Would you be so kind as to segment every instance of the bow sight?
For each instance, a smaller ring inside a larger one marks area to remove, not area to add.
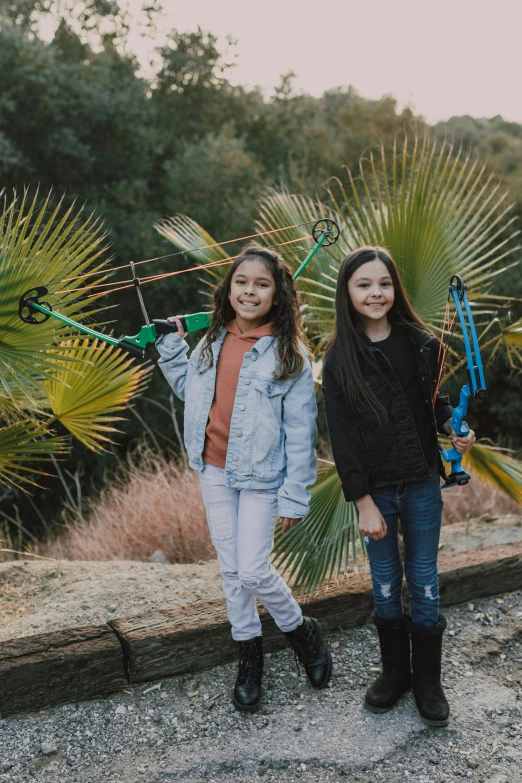
[[[115,347],[123,349],[139,357],[144,358],[146,346],[155,342],[159,336],[172,332],[177,332],[177,325],[167,320],[157,319],[149,320],[141,291],[140,279],[136,275],[134,263],[130,263],[133,280],[145,321],[138,334],[117,339],[99,332],[55,311],[48,302],[39,300],[50,292],[45,286],[39,286],[29,290],[20,299],[18,312],[22,321],[29,324],[43,323],[51,317],[81,332]],[[334,244],[339,236],[339,229],[336,223],[329,219],[321,219],[314,224],[312,234],[315,244],[294,274],[294,280],[300,276],[321,247]],[[188,314],[181,317],[182,326],[186,332],[193,332],[210,326],[212,315],[211,311],[192,314]]]
[[[451,420],[451,425],[455,433],[461,437],[465,437],[469,432],[470,428],[464,420],[467,410],[469,399],[485,400],[487,396],[486,384],[480,350],[474,322],[466,291],[466,286],[460,275],[455,275],[451,278],[448,290],[448,300],[453,299],[462,330],[467,365],[468,383],[462,387],[458,406],[454,408]],[[455,448],[448,450],[441,449],[442,458],[451,464],[451,472],[447,477],[444,487],[467,484],[472,477],[463,470],[461,462],[462,456]]]

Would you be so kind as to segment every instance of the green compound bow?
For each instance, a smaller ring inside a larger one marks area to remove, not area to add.
[[[49,303],[39,299],[49,294],[46,286],[39,286],[29,290],[20,299],[18,312],[22,321],[31,324],[43,323],[51,317],[81,332],[108,344],[125,350],[141,358],[145,356],[145,349],[147,345],[155,343],[159,336],[177,331],[177,325],[167,320],[157,319],[149,320],[142,295],[140,279],[136,275],[134,263],[130,263],[133,280],[145,321],[138,334],[117,339],[86,326],[55,311]],[[300,276],[321,247],[334,244],[340,235],[337,224],[329,219],[321,219],[314,224],[312,231],[315,244],[293,275],[294,280]],[[180,318],[185,332],[192,332],[209,327],[212,317],[211,311],[185,315]]]

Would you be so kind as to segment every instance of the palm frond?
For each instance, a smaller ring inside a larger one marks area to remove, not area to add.
[[[89,216],[85,217],[72,206],[66,209],[60,200],[53,208],[50,195],[41,200],[37,193],[31,200],[25,193],[21,198],[14,197],[10,202],[4,192],[0,213],[0,393],[14,400],[19,393],[26,395],[32,406],[35,402],[34,396],[45,378],[51,378],[55,353],[50,347],[59,339],[67,336],[72,330],[52,319],[37,325],[23,323],[18,316],[19,298],[29,290],[41,285],[48,287],[49,293],[45,300],[66,315],[79,317],[89,299],[86,287],[93,271],[100,271],[104,264],[99,260],[106,249],[100,222]]]
[[[511,369],[516,370],[522,368],[522,318],[513,323],[502,323],[497,317],[494,321],[498,328],[498,332],[497,336],[489,341],[490,349],[489,360],[491,361],[498,353],[502,353],[505,357]]]
[[[225,261],[230,257],[223,247],[195,221],[185,215],[177,215],[172,218],[168,218],[155,224],[156,230],[176,247],[182,251],[199,265]],[[208,268],[207,272],[218,281],[226,274],[226,265]]]
[[[505,263],[520,247],[513,241],[520,234],[505,195],[475,159],[454,152],[450,145],[424,139],[404,140],[403,146],[396,145],[389,156],[382,147],[379,158],[372,155],[361,164],[358,174],[349,171],[347,184],[332,178],[328,188],[328,200],[322,203],[306,197],[289,194],[285,189],[273,189],[261,201],[257,226],[261,231],[326,215],[339,223],[341,234],[339,242],[321,252],[299,285],[308,306],[303,314],[310,330],[320,338],[331,332],[334,313],[334,291],[339,265],[348,252],[362,245],[382,245],[390,250],[396,261],[409,296],[420,316],[435,330],[440,330],[447,297],[447,285],[453,273],[465,277],[472,299],[475,292],[484,296],[486,287],[496,275],[505,269]],[[278,241],[298,238],[299,230],[294,229],[275,235]]]
[[[150,368],[136,367],[125,352],[85,338],[66,341],[61,347],[60,360],[54,360],[54,376],[52,381],[45,381],[44,386],[53,417],[50,421],[58,420],[81,442],[92,450],[103,450],[104,443],[110,441],[109,434],[117,431],[113,424],[122,418],[116,414],[144,389],[147,376]]]
[[[305,596],[309,595],[325,582],[345,571],[351,559],[355,561],[356,544],[359,537],[354,505],[345,501],[340,481],[334,466],[320,468],[317,480],[311,490],[311,501],[309,513],[299,524],[291,528],[283,534],[279,526],[275,536],[274,554],[276,567],[284,569],[297,592]]]
[[[473,477],[489,486],[499,490],[518,503],[522,505],[522,463],[511,456],[507,450],[496,447],[483,439],[476,443],[471,451],[464,455],[462,462],[463,466]]]
[[[34,483],[30,476],[36,473],[44,473],[40,468],[27,466],[36,460],[40,463],[51,459],[53,455],[58,455],[64,452],[67,446],[65,440],[60,437],[49,437],[49,430],[40,423],[30,419],[25,419],[0,429],[0,482],[20,489],[22,483]]]
[[[47,407],[47,398],[42,389],[38,388],[33,389],[30,395],[26,393],[21,393],[18,389],[14,388],[10,390],[10,394],[0,391],[0,411],[4,424],[10,424],[30,418],[41,416]]]

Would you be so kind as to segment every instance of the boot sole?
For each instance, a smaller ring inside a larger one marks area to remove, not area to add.
[[[370,704],[365,700],[363,700],[363,704],[365,709],[375,714],[383,714],[392,710],[405,696],[409,689],[402,693],[394,704],[388,707],[376,707]]]
[[[376,714],[382,714],[390,711],[396,706],[397,702],[389,707],[380,708],[369,705],[365,700],[363,703],[365,709],[370,712]]]
[[[251,713],[257,712],[261,707],[261,701],[256,704],[248,706],[247,705],[243,705],[236,701],[237,700],[233,697],[232,701],[234,706],[236,710],[240,712]]]
[[[435,721],[424,718],[421,714],[421,721],[426,725],[430,727],[444,727],[448,725],[449,723],[449,718],[444,720],[439,721]]]

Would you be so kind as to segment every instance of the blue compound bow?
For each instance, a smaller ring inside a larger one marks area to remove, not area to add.
[[[454,408],[451,420],[451,425],[455,433],[461,437],[465,437],[470,429],[464,418],[467,412],[469,398],[485,400],[487,396],[486,384],[480,350],[473,317],[467,296],[465,283],[459,275],[454,275],[450,280],[448,300],[453,299],[462,329],[467,366],[468,382],[462,387],[458,406]],[[441,454],[445,461],[451,463],[451,471],[446,480],[445,487],[468,484],[471,476],[463,470],[461,462],[462,456],[454,447],[447,450],[441,448]]]

